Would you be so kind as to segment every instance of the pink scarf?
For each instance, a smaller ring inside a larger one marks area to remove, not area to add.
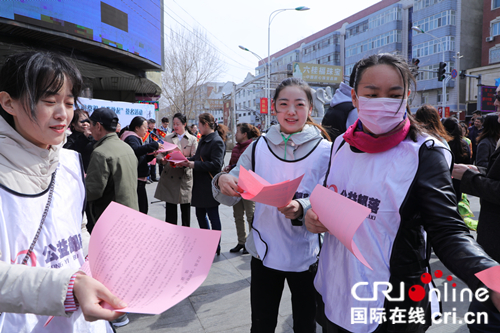
[[[403,122],[390,132],[389,132],[378,137],[373,136],[357,129],[358,125],[359,119],[347,129],[343,136],[344,140],[352,146],[366,153],[377,153],[386,151],[394,147],[406,138],[409,132],[410,126],[410,122],[407,117]]]

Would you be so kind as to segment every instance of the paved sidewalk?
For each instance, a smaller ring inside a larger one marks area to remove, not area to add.
[[[148,332],[203,333],[207,332],[234,333],[249,332],[251,323],[250,310],[250,255],[235,254],[228,252],[237,242],[235,226],[231,207],[221,205],[219,209],[222,225],[221,256],[215,256],[209,275],[204,283],[190,296],[172,308],[159,315],[129,314],[130,324],[117,329],[118,333],[135,332]],[[276,333],[292,333],[292,314],[289,290],[286,286],[280,308]],[[164,202],[155,202],[154,193],[157,183],[146,185],[150,203],[149,215],[164,221],[165,213]],[[467,311],[468,303],[450,302],[444,302],[443,311],[456,312],[456,321],[463,320],[463,316]],[[465,324],[459,324],[433,325],[427,332],[469,332]],[[446,277],[450,274],[433,253],[431,264],[433,270],[440,269],[444,272],[443,278],[435,280],[441,290]],[[479,206],[477,198],[470,198],[473,212],[478,216]],[[198,224],[192,207],[191,218],[191,227],[198,228]],[[467,286],[455,277],[453,281],[457,283],[456,289],[460,290]],[[346,309],[345,316],[350,316],[350,310]],[[317,331],[321,332],[319,325]]]

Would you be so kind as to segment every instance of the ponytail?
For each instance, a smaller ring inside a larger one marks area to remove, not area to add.
[[[225,142],[227,139],[228,127],[222,124],[218,124],[216,123],[215,127],[215,131],[217,131],[219,135],[222,139]]]
[[[261,134],[258,128],[250,124],[246,123],[241,123],[237,125],[237,128],[240,128],[241,133],[246,134],[248,139],[252,139],[256,137],[259,137]]]

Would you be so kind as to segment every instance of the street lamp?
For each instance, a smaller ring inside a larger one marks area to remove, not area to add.
[[[257,54],[253,52],[247,48],[241,45],[239,45],[239,48],[243,50],[251,53],[260,60],[262,60],[264,59]],[[266,90],[265,87],[264,90]],[[267,81],[266,84],[267,86]]]
[[[442,108],[443,106],[442,113],[442,117],[444,117],[445,112],[446,92],[446,87],[447,79],[442,80]],[[429,35],[435,39],[441,41],[441,39],[428,32],[423,31],[419,26],[412,26],[412,30],[416,31],[418,33],[428,34]],[[442,46],[443,57],[442,62],[445,63],[445,52],[446,40],[445,40],[441,42]]]
[[[269,17],[268,30],[268,52],[267,67],[266,65],[267,71],[267,101],[268,111],[266,123],[266,127],[269,128],[270,124],[271,109],[270,86],[271,73],[270,52],[270,30],[271,24],[273,20],[279,13],[290,10],[301,11],[306,11],[311,9],[305,6],[298,6],[300,7],[293,8],[279,9],[272,12]]]
[[[257,54],[253,52],[247,48],[241,45],[239,45],[239,48],[245,51],[249,52],[255,56],[260,60],[262,60],[264,59]]]

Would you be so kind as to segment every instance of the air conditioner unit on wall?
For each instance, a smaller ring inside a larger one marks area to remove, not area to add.
[[[491,37],[486,37],[486,42],[492,42],[494,39],[494,37],[490,36]]]

